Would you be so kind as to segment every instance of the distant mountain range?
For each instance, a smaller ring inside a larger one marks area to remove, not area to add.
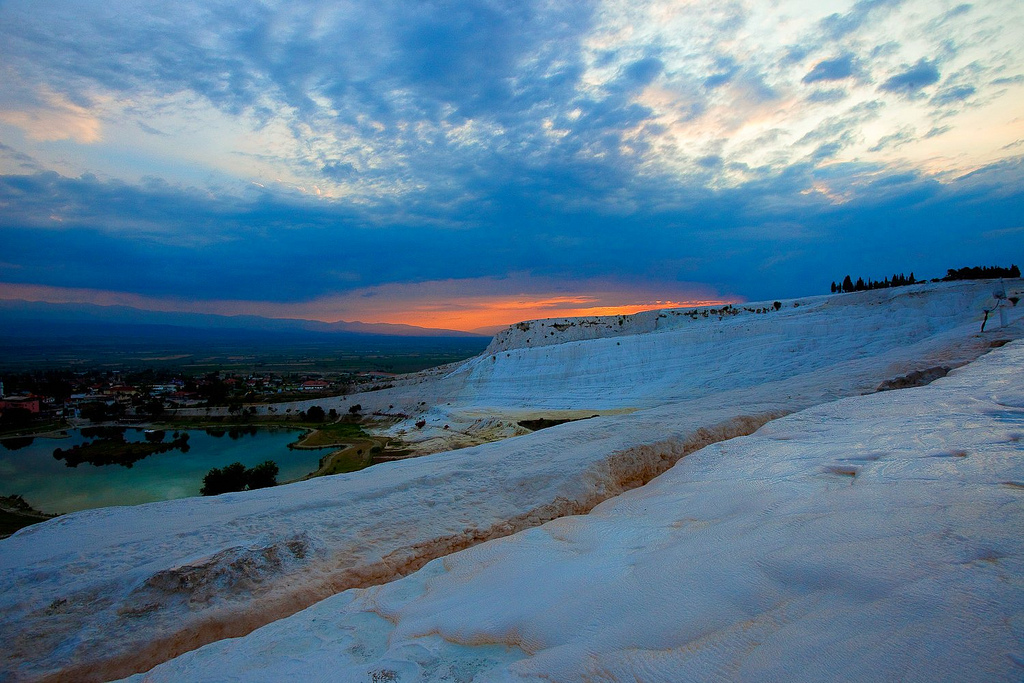
[[[182,338],[256,336],[323,339],[327,336],[362,337],[384,336],[395,337],[439,337],[482,338],[486,335],[454,330],[429,328],[398,324],[351,322],[341,321],[333,323],[301,319],[278,319],[247,315],[231,316],[195,313],[151,311],[124,306],[102,306],[90,304],[58,304],[12,300],[0,300],[0,338],[18,338],[57,339],[107,337],[111,335],[124,335],[149,338],[160,337]]]

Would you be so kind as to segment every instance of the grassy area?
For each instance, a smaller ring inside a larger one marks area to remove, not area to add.
[[[153,418],[151,422],[154,428],[181,429],[204,429],[208,428],[223,429],[234,427],[246,427],[250,426],[265,427],[302,428],[318,428],[320,423],[305,422],[289,415],[198,415],[176,416],[172,414],[163,414],[157,418]]]
[[[10,426],[0,429],[0,439],[29,435],[41,434],[68,428],[67,422],[61,420],[35,423],[28,425],[22,425],[14,427]]]
[[[319,341],[275,341],[259,335],[252,339],[190,341],[143,338],[130,339],[121,334],[111,335],[108,339],[90,338],[56,339],[48,337],[30,337],[21,334],[0,338],[0,371],[17,371],[56,368],[87,369],[165,369],[199,375],[218,370],[223,372],[326,373],[353,373],[373,370],[394,373],[412,372],[469,358],[483,351],[490,338],[336,337],[330,334]]]
[[[350,444],[355,440],[367,440],[371,438],[359,424],[347,422],[339,422],[337,423],[325,423],[316,426],[314,430],[303,437],[295,444],[289,446],[295,448],[318,448]]]
[[[11,535],[21,528],[43,521],[43,518],[28,516],[17,513],[4,510],[0,510],[0,538],[5,538]]]
[[[324,458],[322,466],[310,476],[322,476],[352,472],[369,467],[372,463],[374,449],[380,450],[380,446],[374,441],[361,441],[334,452]]]
[[[50,519],[55,516],[41,513],[33,509],[19,496],[0,496],[0,538],[6,538],[21,528]]]

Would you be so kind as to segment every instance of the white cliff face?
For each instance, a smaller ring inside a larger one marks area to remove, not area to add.
[[[855,364],[869,358],[883,379],[931,365],[956,365],[977,354],[974,350],[958,355],[957,345],[980,330],[984,309],[993,306],[993,282],[959,282],[930,284],[850,294],[781,301],[778,311],[770,301],[723,307],[653,311],[613,318],[528,321],[498,334],[487,352],[441,375],[409,380],[393,389],[326,400],[319,399],[278,406],[278,411],[306,409],[314,403],[343,413],[358,402],[366,415],[375,412],[409,415],[387,433],[435,452],[474,443],[462,435],[482,431],[480,421],[490,420],[494,431],[515,434],[515,421],[540,415],[580,417],[646,408],[795,377],[836,365]],[[832,396],[841,397],[855,390],[840,384]],[[874,390],[873,378],[855,392]],[[1023,305],[1011,312],[1011,322],[1024,311]],[[990,323],[987,337],[997,334],[997,327]]]
[[[648,484],[604,503],[586,515],[567,517],[433,561],[411,576],[376,588],[347,591],[240,639],[210,644],[133,679],[140,681],[277,681],[281,680],[398,681],[738,681],[1019,680],[1024,670],[1024,554],[1019,535],[1024,516],[1024,345],[1018,341],[926,387],[851,398],[802,411],[771,423],[753,435],[703,448]]]
[[[646,333],[518,347],[472,359],[454,370],[380,392],[337,400],[339,409],[358,401],[366,411],[395,409],[427,422],[423,430],[406,423],[394,429],[432,439],[480,424],[503,430],[518,416],[556,411],[621,411],[617,414],[572,423],[498,442],[256,492],[81,512],[29,528],[0,543],[0,636],[5,644],[0,672],[17,681],[56,676],[84,681],[139,671],[207,642],[243,634],[349,588],[386,583],[450,553],[567,515],[579,514],[668,470],[678,459],[711,443],[751,432],[772,417],[843,397],[872,391],[884,381],[933,366],[957,367],[988,350],[992,341],[1022,336],[1021,309],[1012,310],[1008,327],[979,334],[983,307],[991,303],[991,283],[953,283],[784,302],[780,311],[695,318],[682,315],[654,319],[665,326]]]
[[[483,355],[461,367],[455,374],[466,378],[461,401],[489,407],[529,406],[538,399],[557,409],[644,407],[790,377],[839,363],[880,356],[901,345],[909,345],[949,332],[977,316],[980,330],[981,310],[992,302],[991,285],[967,284],[918,286],[838,296],[787,301],[777,312],[769,302],[705,309],[654,311],[616,319],[626,321],[622,328],[616,323],[588,326],[585,320],[568,328],[558,321],[532,321],[514,326]]]

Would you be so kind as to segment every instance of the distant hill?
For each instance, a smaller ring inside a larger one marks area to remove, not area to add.
[[[277,338],[303,338],[333,336],[356,337],[384,336],[395,337],[439,337],[484,338],[484,335],[454,330],[417,327],[409,325],[341,321],[333,323],[301,319],[278,319],[247,315],[231,316],[195,313],[151,311],[124,306],[101,306],[89,304],[56,304],[3,299],[0,303],[0,337],[58,339],[118,336],[196,340],[204,337],[231,338],[249,338],[267,335]]]

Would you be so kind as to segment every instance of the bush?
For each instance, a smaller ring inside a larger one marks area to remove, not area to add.
[[[96,402],[82,405],[80,416],[93,422],[99,422],[118,419],[124,416],[126,410],[124,406],[115,402],[109,406],[101,402]]]
[[[274,461],[268,460],[246,471],[249,490],[269,487],[277,485],[276,478],[279,471],[277,464]]]
[[[313,422],[323,422],[326,416],[323,408],[317,405],[314,405],[307,409],[305,413],[307,420]]]
[[[946,277],[942,280],[952,281],[957,280],[984,279],[991,279],[1003,277],[1012,278],[1017,278],[1021,277],[1021,271],[1017,265],[1011,264],[1010,268],[995,266],[985,266],[965,267],[957,269],[948,269]]]
[[[165,407],[162,401],[158,398],[153,398],[144,404],[141,411],[153,417],[158,417],[165,411]]]
[[[228,492],[240,491],[244,489],[246,483],[245,479],[246,468],[241,462],[235,462],[223,468],[212,468],[204,478],[203,485],[199,492],[205,496],[216,495]]]
[[[270,487],[277,484],[276,479],[279,469],[274,461],[269,460],[252,468],[246,468],[241,462],[235,462],[223,468],[212,468],[205,477],[200,492],[203,496],[218,495],[224,493]]]
[[[5,409],[0,415],[0,425],[7,427],[23,427],[31,424],[34,420],[34,414],[27,409],[19,407]]]

